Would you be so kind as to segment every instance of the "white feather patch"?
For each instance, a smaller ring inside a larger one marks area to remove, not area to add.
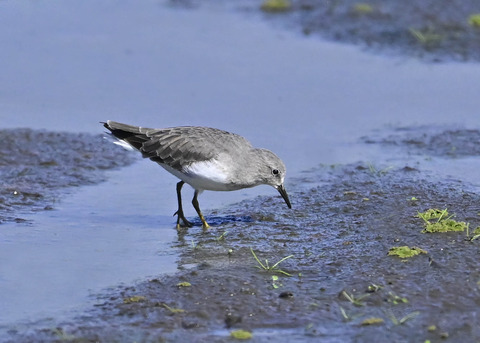
[[[113,137],[113,135],[109,134],[108,136],[104,136],[103,138],[113,143],[114,144],[118,145],[125,149],[130,151],[134,151],[135,150],[131,145],[124,141]]]
[[[125,149],[130,151],[134,151],[135,149],[128,143],[122,140],[116,140],[118,141],[114,141],[113,143],[120,146]]]
[[[197,177],[206,178],[218,182],[225,182],[226,178],[225,172],[223,166],[215,160],[205,161],[192,163],[189,167],[185,168],[186,174],[192,174]]]
[[[224,165],[223,165],[216,160],[212,160],[208,161],[196,162],[180,171],[175,169],[165,164],[159,163],[162,167],[188,184],[198,191],[208,190],[213,191],[230,191],[236,189],[229,181],[227,170]]]

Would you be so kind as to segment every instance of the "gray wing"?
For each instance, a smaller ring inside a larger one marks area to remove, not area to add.
[[[128,143],[133,147],[141,152],[144,158],[149,158],[153,161],[167,165],[175,169],[180,170],[184,167],[194,162],[211,160],[222,153],[227,153],[232,149],[240,147],[244,149],[252,146],[245,138],[238,135],[217,129],[205,127],[194,127],[190,126],[159,129],[143,128],[109,121],[103,125],[112,132],[114,136]]]

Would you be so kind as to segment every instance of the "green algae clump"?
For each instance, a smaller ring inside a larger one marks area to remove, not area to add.
[[[360,325],[366,326],[369,325],[381,324],[385,322],[384,321],[382,318],[374,317],[370,317],[372,318],[368,318],[362,321]]]
[[[126,304],[142,302],[146,300],[146,297],[144,296],[140,296],[136,295],[138,296],[134,296],[126,298],[123,299],[123,303]]]
[[[183,287],[191,287],[191,283],[190,283],[186,281],[182,282],[177,283],[177,285],[176,286],[180,288]]]
[[[473,27],[480,28],[480,13],[476,13],[469,16],[468,21],[469,25]]]
[[[175,308],[169,306],[165,303],[160,303],[161,306],[169,311],[174,314],[181,313],[187,312],[183,309],[177,308]]]
[[[438,222],[432,223],[428,223],[425,225],[425,229],[421,232],[426,233],[446,232],[455,231],[464,231],[468,226],[468,224],[464,222],[459,222],[451,219],[447,219]]]
[[[251,339],[253,336],[251,332],[245,330],[241,330],[241,329],[239,330],[231,331],[230,336],[231,334],[231,337],[236,339],[243,340]]]
[[[261,8],[262,11],[274,13],[277,12],[285,12],[290,10],[291,8],[291,4],[289,0],[266,0],[262,3]]]
[[[445,216],[446,217],[448,216],[448,212],[447,209],[443,210],[435,209],[430,209],[424,212],[419,212],[417,216],[425,221],[428,221],[434,219],[440,219]]]
[[[354,14],[361,15],[368,15],[373,13],[374,11],[374,10],[373,6],[367,3],[357,3],[352,6],[352,11]]]
[[[430,209],[426,211],[417,213],[417,217],[418,217],[424,220],[425,229],[421,232],[426,233],[447,232],[454,231],[463,231],[468,228],[469,224],[465,222],[461,222],[451,219],[454,215],[449,216],[447,209],[442,210],[436,209]]]
[[[427,251],[417,247],[413,247],[411,248],[407,246],[401,246],[397,247],[391,247],[388,253],[389,256],[397,256],[400,258],[409,258],[418,255],[422,253],[427,255]]]

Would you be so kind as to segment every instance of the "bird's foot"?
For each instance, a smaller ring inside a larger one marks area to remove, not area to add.
[[[176,224],[177,229],[179,229],[183,227],[192,227],[193,225],[194,224],[186,219],[183,213],[183,211],[176,211],[173,216],[177,215],[177,226]],[[180,224],[180,221],[184,222],[183,223],[183,225]]]
[[[210,228],[210,225],[208,224],[202,214],[200,217],[200,218],[202,222],[202,226],[204,230],[208,230],[206,229]]]
[[[206,230],[210,228],[210,226],[205,220],[203,223],[203,229]]]

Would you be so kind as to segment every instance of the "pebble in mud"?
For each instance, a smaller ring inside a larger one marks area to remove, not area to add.
[[[293,292],[289,291],[284,291],[279,294],[279,298],[292,298],[294,296]]]

